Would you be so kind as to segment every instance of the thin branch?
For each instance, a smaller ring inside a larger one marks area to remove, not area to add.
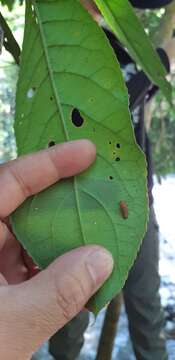
[[[2,52],[2,48],[4,40],[4,33],[2,28],[0,25],[0,55]]]
[[[122,294],[120,293],[112,300],[108,307],[106,311],[105,317],[102,330],[98,347],[97,352],[96,360],[111,360],[114,342],[117,330],[118,321],[119,319],[121,307],[123,299],[122,298]]]
[[[20,63],[20,60],[21,50],[16,40],[13,35],[11,30],[8,25],[1,12],[0,13],[0,24],[3,30],[4,34],[4,46],[7,51],[11,53],[11,54],[14,58],[17,65],[21,64]]]

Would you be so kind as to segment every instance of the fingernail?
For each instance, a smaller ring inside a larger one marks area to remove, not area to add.
[[[114,263],[112,256],[106,249],[101,248],[94,250],[94,252],[90,253],[87,259],[87,266],[90,273],[97,287],[101,285],[105,282],[112,272]]]

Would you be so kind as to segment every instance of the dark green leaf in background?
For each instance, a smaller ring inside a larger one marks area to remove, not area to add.
[[[100,244],[106,247],[113,255],[115,262],[115,267],[111,277],[91,301],[91,308],[97,313],[123,286],[130,268],[135,258],[146,228],[147,212],[146,177],[145,157],[136,144],[130,119],[127,93],[120,69],[115,56],[103,32],[84,9],[77,0],[27,1],[25,32],[21,66],[17,92],[15,130],[19,155],[46,148],[51,141],[58,143],[74,139],[88,138],[97,145],[97,161],[90,169],[77,177],[62,181],[39,194],[28,199],[12,216],[12,222],[14,231],[21,242],[41,268],[45,267],[54,259],[65,252],[82,245],[91,244]],[[125,220],[120,211],[119,204],[122,200],[127,204],[129,215]],[[79,127],[74,124],[74,114],[80,114]]]
[[[152,81],[154,83],[160,88],[170,103],[172,98],[171,90],[171,86],[168,82],[165,77],[166,71],[154,49],[145,31],[135,13],[131,5],[128,0],[95,0],[96,3],[108,24],[117,37],[126,48],[128,49],[129,53],[133,58],[143,69]]]

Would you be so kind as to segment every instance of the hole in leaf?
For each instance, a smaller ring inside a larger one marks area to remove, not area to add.
[[[113,176],[109,176],[109,180],[113,180],[114,179]]]
[[[118,148],[122,147],[121,146],[120,143],[117,143],[116,146]]]
[[[84,120],[81,115],[78,109],[74,108],[76,109],[73,109],[72,114],[72,123],[77,127],[81,127],[83,125],[84,121]]]
[[[110,146],[112,144],[110,140],[109,142]]]
[[[55,145],[55,140],[54,142],[53,140],[49,142],[48,147],[51,147]]]
[[[53,101],[53,96],[50,96],[50,100]]]
[[[118,161],[116,162],[120,161],[120,157],[116,157],[115,161]]]
[[[36,90],[36,87],[33,87],[29,89],[27,93],[27,98],[31,99],[35,94]]]

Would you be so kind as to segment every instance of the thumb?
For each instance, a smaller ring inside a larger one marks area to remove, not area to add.
[[[109,276],[112,271],[113,265],[112,256],[104,249],[98,246],[87,246],[72,251],[62,256],[46,269],[32,279],[20,285],[2,288],[0,294],[0,302],[2,301],[0,308],[0,314],[2,311],[1,324],[6,330],[5,338],[2,343],[1,350],[4,342],[7,352],[7,342],[9,345],[9,359],[16,358],[24,360],[42,344],[46,340],[73,318],[76,314],[80,312],[89,299],[99,288]]]

